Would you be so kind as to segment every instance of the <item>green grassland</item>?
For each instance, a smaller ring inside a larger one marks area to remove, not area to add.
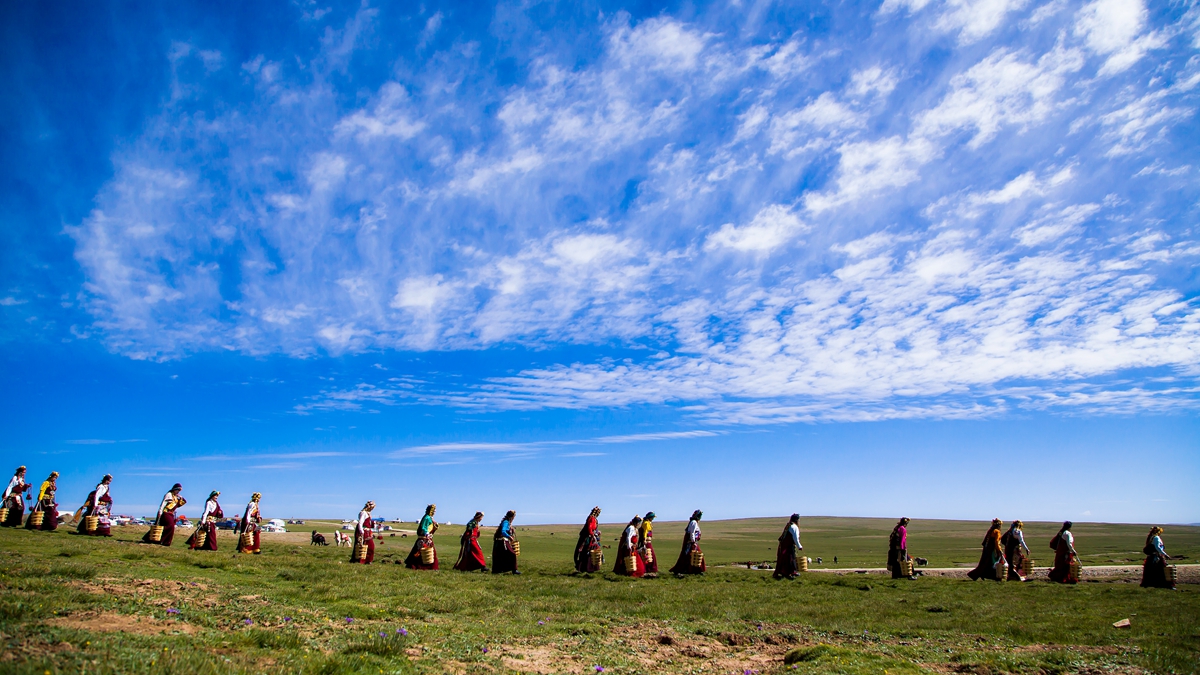
[[[762,673],[1200,673],[1200,587],[1184,583],[1177,592],[1142,589],[1128,580],[1084,583],[1070,587],[1041,582],[1001,583],[935,578],[893,581],[879,574],[809,574],[792,583],[730,564],[771,559],[782,519],[706,523],[703,543],[712,569],[703,578],[630,580],[609,574],[571,575],[570,556],[578,526],[518,526],[523,576],[464,574],[448,569],[457,554],[458,525],[436,536],[444,570],[418,573],[393,563],[405,557],[412,538],[384,536],[372,566],[349,565],[347,548],[307,546],[307,534],[266,535],[263,556],[235,555],[233,535],[221,533],[219,553],[186,551],[179,538],[171,549],[135,543],[145,528],[120,528],[112,539],[0,529],[0,673],[177,673],[278,672],[309,673],[596,673]],[[808,517],[802,522],[805,551],[814,558],[838,556],[840,567],[881,567],[891,521]],[[909,547],[938,567],[974,563],[985,524],[944,521],[915,521]],[[1079,524],[1074,530],[1086,564],[1107,564],[1138,560],[1147,526]],[[1200,554],[1200,528],[1167,527],[1168,551],[1193,558]],[[676,555],[682,523],[657,524],[655,546],[668,566]],[[1053,524],[1028,524],[1026,529],[1035,553],[1054,532]],[[604,526],[605,539],[614,544],[620,526]],[[333,525],[310,523],[298,529],[331,532]],[[1131,617],[1132,628],[1114,629],[1113,621]],[[483,546],[490,553],[490,527]]]

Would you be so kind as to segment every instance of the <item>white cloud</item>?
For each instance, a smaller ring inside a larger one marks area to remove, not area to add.
[[[708,237],[705,244],[707,250],[726,248],[742,252],[767,253],[790,242],[807,228],[790,208],[777,204],[764,207],[747,226],[737,227],[730,223]]]
[[[1081,8],[1077,16],[1075,33],[1083,37],[1092,52],[1108,57],[1100,70],[1100,74],[1107,75],[1118,73],[1128,69],[1140,60],[1150,50],[1164,46],[1164,38],[1154,32],[1142,35],[1149,15],[1141,0],[1097,0]]]
[[[948,0],[945,10],[934,25],[941,30],[958,31],[960,42],[966,44],[976,42],[996,30],[1010,13],[1024,8],[1029,0]]]
[[[1046,54],[1035,62],[1026,60],[1020,55],[1001,48],[951,81],[952,91],[934,108],[924,113],[917,119],[916,132],[922,135],[936,136],[964,129],[974,129],[975,134],[967,146],[977,148],[995,137],[1003,127],[1011,125],[1026,127],[1043,120],[1055,110],[1057,102],[1054,98],[1064,85],[1067,74],[1079,70],[1083,62],[1075,52],[1056,50]]]
[[[920,168],[936,156],[936,146],[921,138],[905,141],[897,136],[876,141],[862,141],[843,144],[839,149],[841,155],[833,190],[807,195],[805,205],[814,212],[820,212],[873,195],[891,188],[902,187],[918,180]]]
[[[383,84],[378,93],[376,103],[371,111],[359,110],[339,122],[335,127],[335,132],[353,134],[360,143],[368,143],[381,138],[396,138],[404,141],[415,136],[427,127],[424,122],[414,118],[414,114],[409,105],[408,94],[402,86],[394,81]]]

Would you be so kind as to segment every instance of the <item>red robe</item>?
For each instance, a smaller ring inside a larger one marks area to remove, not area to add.
[[[453,568],[462,571],[471,571],[482,570],[487,571],[487,563],[478,541],[479,533],[478,523],[472,523],[471,527],[462,535],[461,540],[460,554]]]
[[[1072,569],[1070,563],[1076,558],[1071,552],[1071,548],[1065,537],[1057,535],[1052,540],[1051,544],[1055,551],[1055,557],[1054,566],[1049,575],[1050,580],[1061,583],[1074,584],[1078,583],[1079,579]]]
[[[997,564],[1003,560],[1003,556],[1000,543],[1001,535],[998,527],[991,527],[986,534],[982,542],[981,558],[976,568],[967,573],[971,580],[983,579],[990,580],[1000,580],[997,571]]]
[[[256,510],[252,515],[250,505],[248,504],[238,528],[234,531],[239,533],[238,545],[236,551],[243,553],[259,553],[261,544],[260,535],[260,528],[261,516]],[[240,535],[247,531],[251,532],[252,542],[249,547],[244,546]]]
[[[583,573],[597,572],[600,568],[599,564],[592,564],[590,553],[592,550],[600,548],[598,524],[594,516],[589,515],[583,527],[580,532],[574,557],[576,571]]]
[[[187,541],[189,548],[193,550],[200,550],[217,551],[217,529],[215,520],[223,517],[223,511],[217,504],[217,508],[212,513],[213,520],[208,522],[199,524],[195,531]],[[205,531],[207,535],[203,545],[197,545],[197,534],[201,531]]]
[[[706,560],[702,560],[700,566],[692,566],[690,555],[693,550],[702,552],[698,542],[692,542],[688,534],[685,533],[682,546],[681,552],[676,564],[671,568],[671,572],[677,574],[703,574],[706,570]]]
[[[615,574],[633,577],[643,577],[646,572],[645,562],[637,550],[638,539],[636,534],[631,537],[632,550],[626,545],[624,536],[622,536],[622,540],[618,550],[617,560],[613,570]],[[633,570],[629,570],[626,564],[626,558],[632,554],[635,560],[635,566]]]
[[[790,530],[790,521],[778,539],[776,568],[772,576],[777,579],[796,577],[799,573],[799,569],[797,553]]]
[[[361,531],[356,531],[356,545],[360,539],[366,546],[365,557],[357,558],[357,546],[352,547],[351,563],[368,564],[373,562],[375,548],[373,530],[373,520],[368,517],[363,521],[363,527]]]

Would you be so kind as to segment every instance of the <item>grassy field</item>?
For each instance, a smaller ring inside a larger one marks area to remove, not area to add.
[[[703,541],[712,569],[704,578],[631,580],[607,574],[573,576],[569,561],[578,526],[520,526],[522,577],[405,570],[400,564],[412,538],[384,537],[373,566],[347,565],[348,549],[307,547],[307,530],[333,531],[331,524],[304,525],[304,533],[265,536],[263,556],[233,554],[234,536],[222,532],[219,553],[202,553],[137,544],[143,528],[121,528],[111,540],[0,529],[0,673],[185,673],[268,672],[323,673],[597,673],[844,673],[1088,673],[1200,673],[1200,587],[1186,583],[1176,592],[1141,589],[1133,581],[1098,581],[1067,587],[1041,582],[1018,584],[928,578],[897,582],[875,574],[810,574],[793,583],[727,564],[771,559],[782,520],[708,522]],[[802,522],[806,552],[845,567],[881,567],[891,521],[808,518]],[[944,568],[974,562],[985,523],[915,521],[910,539],[911,551]],[[1074,529],[1086,564],[1137,561],[1147,526],[1079,525]],[[1200,554],[1200,528],[1167,527],[1168,550],[1194,558]],[[655,544],[664,562],[675,558],[682,523],[658,524]],[[444,569],[454,563],[459,526],[437,535]],[[1031,524],[1025,528],[1036,553],[1054,532],[1053,524]],[[1114,629],[1114,620],[1131,618],[1132,628]],[[608,525],[604,539],[615,539],[620,527]]]

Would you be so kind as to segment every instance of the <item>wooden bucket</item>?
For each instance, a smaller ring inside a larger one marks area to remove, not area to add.
[[[160,525],[155,525],[150,528],[149,535],[149,541],[156,543],[160,543],[164,529],[164,527]]]
[[[85,531],[89,532],[93,532],[97,531],[99,523],[99,516],[86,516],[84,520],[85,520]]]
[[[649,548],[645,548],[643,556],[646,564],[653,564],[654,560],[654,554],[653,549]]]
[[[248,549],[252,548],[254,544],[254,540],[253,533],[247,530],[243,532],[240,536],[240,544],[243,549]]]
[[[435,552],[433,546],[428,546],[423,548],[422,549],[420,555],[421,562],[425,565],[432,565],[435,560]]]
[[[1007,580],[1008,566],[1006,562],[1000,560],[995,567],[997,581],[1003,582]]]
[[[1028,578],[1033,576],[1036,568],[1035,560],[1029,557],[1023,558],[1022,575]]]
[[[32,527],[41,527],[43,523],[44,519],[44,512],[40,511],[36,511],[31,513],[29,517],[29,525]]]
[[[1070,563],[1070,567],[1071,573],[1076,579],[1082,579],[1082,567],[1078,560],[1079,559],[1072,559]]]
[[[625,557],[624,561],[626,573],[634,573],[637,569],[637,559],[636,555],[630,555]]]
[[[801,555],[797,559],[798,563],[797,570],[799,572],[807,572],[809,568],[808,565],[808,560],[807,556]]]
[[[520,546],[519,541],[513,540],[511,543],[512,552],[514,556],[520,556]]]
[[[205,545],[207,540],[207,531],[204,529],[199,529],[194,536],[195,537],[194,541],[197,548]]]
[[[365,542],[360,541],[354,545],[353,555],[356,560],[364,560],[367,555],[367,547]]]
[[[589,554],[590,562],[592,566],[597,567],[601,566],[603,562],[603,554],[600,548],[591,549]]]
[[[697,550],[693,550],[690,555],[690,565],[693,567],[699,567],[703,566],[704,560],[704,555],[701,551]]]
[[[0,507],[0,522],[5,522],[7,521],[10,510],[8,507]]]
[[[913,565],[913,561],[910,559],[906,559],[899,561],[902,576],[912,576],[914,572]]]
[[[1165,571],[1165,575],[1168,582],[1173,585],[1177,585],[1178,575],[1178,570],[1177,565],[1167,565]]]

